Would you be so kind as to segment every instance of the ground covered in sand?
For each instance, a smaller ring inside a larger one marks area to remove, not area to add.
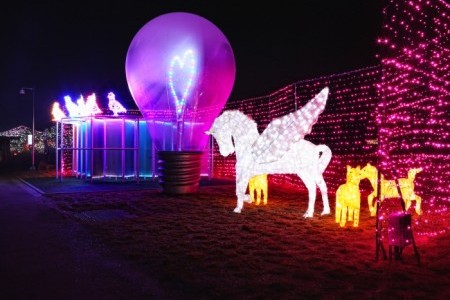
[[[320,216],[322,205],[319,195],[314,218],[305,220],[302,216],[307,206],[307,193],[270,187],[268,205],[246,204],[241,214],[232,213],[236,203],[233,184],[225,185],[201,187],[196,194],[171,196],[154,189],[135,191],[94,192],[86,193],[80,192],[47,195],[47,201],[64,214],[85,224],[95,236],[115,253],[128,259],[150,277],[155,279],[177,299],[447,299],[450,295],[450,235],[448,231],[435,237],[416,235],[415,239],[421,262],[419,266],[412,244],[405,247],[400,260],[384,260],[382,250],[376,260],[375,217],[370,217],[366,202],[362,203],[359,227],[354,228],[350,222],[342,229],[334,220],[334,196],[330,194],[332,215]],[[388,247],[384,237],[383,244],[388,255]]]

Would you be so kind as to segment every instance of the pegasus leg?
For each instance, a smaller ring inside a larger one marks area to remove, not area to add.
[[[249,186],[249,191],[250,199],[251,203],[255,202],[255,198],[254,194],[255,190],[254,185],[253,185],[251,180],[250,179]]]
[[[243,210],[244,201],[247,202],[251,203],[250,195],[249,194],[245,194],[248,184],[249,180],[249,176],[237,176],[236,187],[237,205],[235,209],[233,210],[235,213],[239,213]]]
[[[317,186],[319,187],[321,193],[323,204],[323,210],[321,214],[322,215],[326,215],[330,214],[330,209],[328,196],[327,191],[327,186],[322,175],[318,176],[317,175],[316,182]]]
[[[314,179],[310,177],[308,175],[306,176],[300,176],[302,179],[305,185],[308,190],[309,201],[308,202],[308,206],[307,210],[303,216],[305,218],[312,218],[314,213],[314,209],[316,197],[316,185]]]

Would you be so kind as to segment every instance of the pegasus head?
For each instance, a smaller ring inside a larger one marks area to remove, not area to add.
[[[232,154],[235,150],[230,127],[228,126],[224,126],[224,116],[223,114],[217,118],[214,122],[210,130],[205,132],[205,134],[212,135],[216,141],[219,147],[220,154],[225,157]]]

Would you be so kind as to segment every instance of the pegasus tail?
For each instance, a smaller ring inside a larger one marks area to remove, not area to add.
[[[331,161],[332,155],[331,149],[327,146],[322,144],[321,145],[317,145],[316,150],[319,156],[320,154],[319,163],[319,169],[320,173],[323,173]]]

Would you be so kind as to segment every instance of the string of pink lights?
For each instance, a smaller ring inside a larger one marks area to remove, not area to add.
[[[424,204],[424,217],[414,219],[416,225],[421,228],[420,234],[431,236],[448,230],[448,209],[450,202],[450,195],[447,187],[450,185],[450,162],[448,158],[450,151],[450,123],[448,113],[450,106],[450,6],[444,1],[429,1],[419,0],[403,2],[391,0],[384,11],[385,21],[382,30],[382,36],[378,39],[383,75],[379,88],[381,97],[377,118],[377,122],[380,128],[380,148],[381,168],[383,173],[391,174],[394,169],[403,175],[410,167],[421,167],[425,170],[418,176],[415,182],[416,190],[421,192]]]

